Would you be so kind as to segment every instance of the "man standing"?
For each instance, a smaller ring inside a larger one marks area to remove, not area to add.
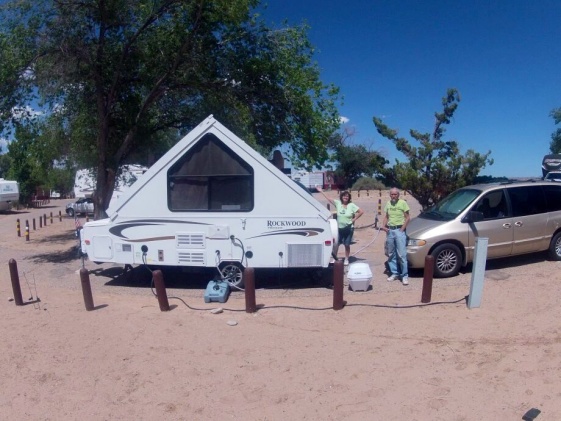
[[[387,234],[387,242],[388,262],[391,273],[387,280],[393,281],[401,277],[402,285],[408,285],[408,275],[406,245],[407,240],[406,231],[406,227],[409,222],[410,218],[409,212],[410,208],[405,200],[399,199],[399,192],[397,188],[390,188],[390,201],[386,203],[384,210],[384,217],[382,225]]]

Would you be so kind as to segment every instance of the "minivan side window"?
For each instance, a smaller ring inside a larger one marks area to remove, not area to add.
[[[508,213],[508,209],[505,194],[503,189],[499,190],[495,190],[488,193],[483,196],[474,207],[472,211],[482,212],[484,220],[506,217]]]
[[[561,185],[555,184],[548,185],[544,186],[543,187],[546,198],[547,204],[547,208],[548,212],[561,211]]]
[[[545,196],[541,186],[525,186],[523,187],[516,187],[508,188],[508,193],[511,203],[513,214],[514,217],[538,214],[547,212]]]

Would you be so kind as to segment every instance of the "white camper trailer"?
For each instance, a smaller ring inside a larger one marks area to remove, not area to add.
[[[110,218],[86,223],[81,231],[82,250],[91,261],[169,266],[202,267],[216,267],[231,284],[242,285],[243,267],[266,268],[327,267],[337,238],[337,226],[328,209],[210,115],[174,146],[128,189],[109,212]]]
[[[0,177],[0,211],[10,210],[13,202],[19,201],[19,187],[17,182],[15,181],[6,180]]]

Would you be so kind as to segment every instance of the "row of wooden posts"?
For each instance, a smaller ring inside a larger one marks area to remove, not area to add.
[[[347,304],[344,300],[344,265],[343,260],[337,260],[333,266],[333,310],[341,310]],[[244,287],[245,299],[245,309],[247,313],[255,313],[257,310],[255,287],[255,272],[253,267],[246,267],[243,273],[245,288]],[[431,303],[434,259],[430,254],[425,260],[425,269],[421,301],[423,303]],[[169,303],[164,281],[163,274],[159,269],[153,272],[153,279],[159,306],[161,311],[170,311]],[[80,271],[80,277],[85,307],[87,311],[95,310],[88,269],[82,268]],[[14,259],[10,259],[9,263],[9,267],[15,304],[18,306],[24,305],[17,267],[17,263]]]
[[[25,220],[25,237],[26,241],[30,241],[30,229],[29,220]],[[39,217],[39,228],[43,228],[43,226],[47,227],[47,214],[42,214],[44,215]],[[19,217],[16,221],[16,227],[17,237],[22,237],[21,224]],[[32,228],[35,232],[37,228],[35,217],[32,220]],[[54,217],[52,211],[50,214],[50,224],[53,224]],[[63,212],[59,211],[58,218],[61,223],[62,221],[62,213]],[[89,218],[86,214],[86,222],[89,222]]]

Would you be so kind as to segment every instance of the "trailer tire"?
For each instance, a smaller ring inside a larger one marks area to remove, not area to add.
[[[243,267],[237,262],[223,262],[220,266],[220,271],[223,278],[233,287],[242,288],[244,284],[243,275]]]

